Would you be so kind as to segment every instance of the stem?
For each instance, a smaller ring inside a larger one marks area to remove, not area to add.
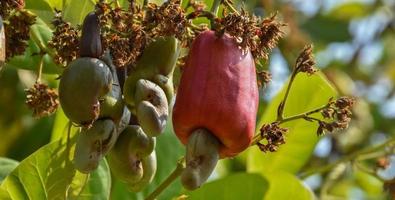
[[[116,8],[120,8],[121,7],[119,1],[117,0],[115,0],[115,4]]]
[[[294,120],[299,119],[305,118],[312,114],[317,113],[323,110],[328,107],[327,103],[326,105],[320,107],[316,109],[303,113],[288,117],[281,119],[283,120],[278,121],[276,121],[280,124],[290,121]],[[314,118],[308,118],[314,120],[316,119]]]
[[[184,163],[184,157],[178,161],[176,169],[155,189],[146,199],[147,200],[153,200],[164,190],[176,179],[180,176],[184,169],[185,168]]]
[[[30,31],[30,36],[33,41],[38,45],[41,52],[46,53],[52,57],[53,58],[55,57],[54,53],[50,51],[44,43],[39,39],[38,40],[39,36],[38,36],[36,31]]]
[[[286,92],[283,99],[280,104],[278,108],[277,119],[276,121],[281,121],[283,118],[283,114],[285,105],[288,98],[291,87],[296,76],[298,71],[295,69],[294,69],[291,76],[290,80],[287,86]]]
[[[334,162],[324,166],[312,169],[307,170],[300,175],[299,177],[301,178],[305,178],[311,175],[318,173],[326,172],[329,171],[336,166],[342,163],[347,162],[354,160],[357,160],[359,156],[363,156],[365,154],[369,154],[373,152],[379,151],[385,148],[393,143],[395,143],[395,137],[394,137],[379,145],[370,147],[357,151],[345,156],[342,158]]]
[[[38,73],[36,82],[39,83],[41,82],[42,73],[44,61],[44,55],[41,55],[39,64],[38,69]]]
[[[240,14],[237,10],[229,1],[230,0],[224,0],[223,3],[226,7],[234,13],[236,13],[237,15],[241,15]]]
[[[327,103],[326,105],[320,107],[310,111],[292,116],[280,119],[280,120],[278,119],[274,122],[278,122],[276,123],[280,124],[291,121],[299,119],[302,119],[307,118],[311,120],[319,120],[308,116],[312,114],[317,113],[328,107]],[[261,134],[256,134],[253,138],[251,143],[250,146],[254,146],[255,145],[262,140],[262,138]]]
[[[222,0],[214,0],[213,4],[211,8],[211,12],[216,16],[217,16],[219,8],[221,1]]]

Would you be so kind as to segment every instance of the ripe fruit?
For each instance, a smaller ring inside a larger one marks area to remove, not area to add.
[[[72,122],[83,125],[89,125],[99,117],[100,109],[100,105],[99,100],[112,89],[112,75],[108,66],[101,60],[94,58],[83,57],[85,58],[79,58],[71,62],[68,67],[64,71],[60,79],[59,92],[59,99],[65,114]]]
[[[211,132],[221,143],[219,149],[220,157],[230,157],[234,156],[249,146],[251,140],[255,130],[256,116],[258,105],[258,91],[256,79],[254,60],[249,50],[241,50],[236,43],[235,39],[226,34],[217,37],[213,31],[207,31],[200,34],[195,40],[190,50],[184,71],[182,75],[173,112],[173,122],[175,132],[183,144],[187,144],[189,136],[198,128],[204,128]]]
[[[74,155],[74,162],[75,168],[84,173],[88,173],[96,169],[100,161],[114,145],[117,139],[118,135],[116,127],[112,120],[98,120],[93,123],[92,128],[83,128],[79,135],[76,145]]]
[[[254,60],[249,50],[240,49],[235,39],[226,34],[218,36],[212,31],[207,31],[200,34],[195,40],[191,47],[184,71],[182,75],[173,111],[173,124],[175,132],[178,137],[187,148],[186,159],[186,166],[181,179],[185,189],[195,189],[205,182],[214,169],[218,159],[234,156],[248,147],[254,134],[258,104],[258,92]]]

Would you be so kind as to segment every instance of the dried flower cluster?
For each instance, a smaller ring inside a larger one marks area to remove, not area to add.
[[[180,0],[170,0],[159,6],[155,4],[149,3],[147,9],[144,21],[144,27],[146,27],[149,33],[153,35],[152,37],[173,35],[180,40],[183,40],[188,22],[185,15],[185,11],[181,7]]]
[[[272,79],[272,77],[271,73],[265,70],[263,70],[258,72],[257,73],[258,83],[258,87],[264,87],[268,84],[269,84]]]
[[[42,117],[47,116],[55,112],[59,104],[58,99],[57,101],[58,96],[57,92],[55,90],[51,89],[45,84],[39,83],[35,83],[33,87],[26,90],[27,96],[27,98],[26,103],[29,108],[33,110],[33,116],[38,118]]]
[[[354,98],[346,97],[342,97],[336,100],[330,99],[329,103],[327,104],[326,108],[321,111],[322,116],[329,121],[319,121],[319,126],[317,131],[317,135],[321,135],[325,133],[326,132],[332,132],[336,130],[339,130],[347,128],[350,121],[351,121],[351,117],[352,113],[351,110],[354,104],[355,104],[355,100]]]
[[[127,11],[119,7],[112,8],[110,4],[104,3],[98,3],[96,6],[96,13],[100,15],[101,30],[103,49],[109,49],[110,51],[115,65],[122,68],[128,67],[132,67],[140,56],[148,41],[147,35],[142,26],[143,13],[141,8],[131,3]]]
[[[302,72],[311,75],[318,71],[315,67],[315,63],[312,52],[312,45],[306,45],[302,51],[297,58],[295,68],[296,68],[296,72]]]
[[[269,152],[267,151],[273,152],[277,151],[280,145],[285,144],[285,135],[288,131],[288,129],[280,127],[278,123],[276,122],[269,124],[265,124],[261,127],[260,132],[261,139],[264,140],[266,144],[261,143],[257,143],[257,145],[262,152]]]
[[[62,14],[60,11],[56,11],[54,19],[52,23],[55,28],[52,39],[49,41],[48,46],[56,50],[54,60],[58,64],[62,64],[60,65],[66,66],[73,60],[77,58],[78,53],[79,49],[79,38],[80,30],[76,29],[77,28],[72,27],[70,23],[66,22],[62,19]]]
[[[3,0],[1,1],[0,2],[0,16],[4,17],[2,18],[8,18],[6,17],[10,16],[11,12],[16,9],[19,10],[25,7],[25,1],[23,0]]]
[[[220,20],[220,26],[221,31],[225,32],[236,38],[239,42],[240,46],[244,49],[248,47],[251,51],[254,57],[258,59],[262,58],[267,60],[270,52],[277,44],[279,40],[283,35],[281,28],[286,25],[275,20],[276,16],[275,14],[270,17],[263,19],[258,18],[254,15],[250,15],[246,12],[243,9],[240,14],[236,13],[227,14],[224,18]]]
[[[6,60],[8,60],[14,56],[23,54],[28,44],[27,42],[31,36],[29,34],[30,30],[30,26],[35,23],[35,16],[28,11],[23,9],[25,2],[22,0],[2,0],[0,3],[0,15],[4,21],[4,27],[6,39]]]

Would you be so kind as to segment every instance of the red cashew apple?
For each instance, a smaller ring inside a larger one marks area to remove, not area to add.
[[[217,36],[214,31],[205,31],[198,36],[193,43],[181,79],[173,111],[173,117],[174,131],[183,144],[187,144],[190,135],[195,131],[202,128],[207,130],[217,138],[220,143],[218,152],[221,158],[232,157],[244,150],[249,146],[255,131],[256,117],[259,100],[254,58],[249,50],[244,50],[239,47],[235,39],[227,34]]]

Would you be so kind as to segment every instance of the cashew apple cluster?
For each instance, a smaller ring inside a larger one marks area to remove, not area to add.
[[[118,75],[109,52],[103,49],[101,42],[99,17],[92,11],[84,20],[80,45],[80,57],[71,62],[61,76],[59,90],[60,103],[67,117],[74,123],[82,127],[75,147],[74,162],[76,169],[84,173],[88,173],[96,169],[100,160],[106,155],[113,175],[127,184],[131,191],[140,191],[153,180],[157,167],[155,149],[156,137],[164,131],[169,115],[174,94],[173,83],[173,73],[180,51],[180,43],[174,36],[160,37],[156,38],[146,46],[141,56],[124,82],[120,83]],[[181,142],[186,145],[185,168],[182,173],[181,180],[186,189],[193,190],[199,187],[209,178],[219,159],[235,156],[250,145],[255,129],[256,117],[258,106],[258,90],[254,59],[249,50],[240,48],[235,38],[225,33],[221,35],[209,30],[200,33],[195,39],[190,48],[178,89],[173,111],[173,124],[175,133]]]
[[[155,137],[162,133],[166,125],[169,112],[169,105],[174,94],[172,76],[179,53],[179,43],[174,37],[157,38],[146,47],[140,59],[124,83],[122,89],[117,72],[117,67],[113,64],[110,52],[104,50],[101,43],[99,16],[93,12],[88,14],[84,20],[80,42],[80,48],[79,57],[70,63],[61,75],[59,87],[59,98],[62,109],[70,121],[81,128],[79,132],[75,148],[73,161],[76,169],[83,173],[89,173],[96,169],[102,158],[106,156],[114,176],[128,184],[131,191],[140,191],[151,182],[156,172]],[[131,118],[132,114],[136,116],[138,124],[134,124]],[[158,58],[152,60],[153,56]]]

